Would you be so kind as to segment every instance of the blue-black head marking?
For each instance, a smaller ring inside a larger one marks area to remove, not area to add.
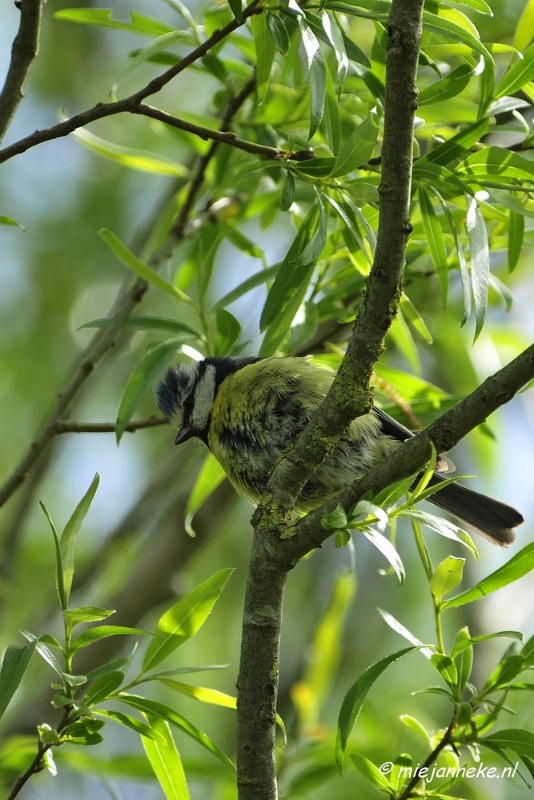
[[[163,379],[157,384],[155,391],[155,400],[158,407],[163,414],[167,419],[171,419],[176,411],[178,406],[178,388],[179,384],[178,371],[176,368],[169,368],[165,374]]]

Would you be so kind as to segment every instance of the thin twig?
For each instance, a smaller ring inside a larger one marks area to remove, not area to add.
[[[210,49],[243,24],[250,17],[263,11],[257,6],[258,0],[254,0],[243,12],[242,21],[233,20],[221,29],[216,30],[204,43],[195,49],[167,71],[151,81],[144,87],[130,96],[116,102],[108,103],[99,103],[93,107],[51,127],[43,130],[39,130],[0,151],[0,163],[24,152],[31,148],[44,142],[67,136],[75,130],[99,119],[125,112],[137,113],[137,106],[149,96],[158,92],[175,77],[196,61],[204,56]]]
[[[0,97],[0,143],[5,134],[24,95],[24,87],[33,61],[38,53],[42,18],[46,5],[46,0],[20,0],[15,4],[20,10],[20,25],[12,46],[11,61]]]
[[[220,130],[215,130],[194,124],[147,104],[139,104],[136,108],[132,109],[134,113],[153,118],[178,129],[187,131],[205,140],[213,140],[242,150],[249,153],[263,156],[272,160],[281,160],[287,156],[287,152],[281,149],[263,145],[238,138],[232,131],[225,132]]]
[[[53,435],[58,435],[68,433],[111,433],[116,431],[116,423],[87,423],[68,420],[58,420],[54,430]],[[138,430],[160,426],[168,424],[168,420],[163,417],[152,416],[148,418],[131,422],[124,428],[125,432],[134,432]]]

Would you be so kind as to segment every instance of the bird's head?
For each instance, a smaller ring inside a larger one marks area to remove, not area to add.
[[[195,436],[207,444],[207,435],[213,403],[217,388],[217,371],[215,365],[204,360],[195,363],[183,364],[170,368],[156,387],[155,396],[157,406],[165,416],[178,430],[175,442],[179,444]]]

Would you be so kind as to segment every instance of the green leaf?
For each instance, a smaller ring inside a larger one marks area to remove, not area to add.
[[[506,96],[512,95],[523,88],[523,86],[527,84],[534,79],[534,45],[531,45],[526,51],[523,58],[518,59],[505,73],[496,88],[493,96],[493,100]]]
[[[84,129],[80,128],[72,133],[76,139],[89,150],[133,170],[182,178],[188,177],[188,169],[179,163],[165,157],[155,155],[151,152],[122,146],[103,139]]]
[[[350,60],[363,65],[368,68],[370,68],[371,64],[367,56],[343,31],[340,26],[342,33],[342,37],[347,55]]]
[[[100,477],[97,473],[85,495],[79,503],[65,527],[62,534],[60,541],[63,569],[63,577],[66,602],[68,602],[71,590],[74,571],[74,558],[76,542],[76,538],[82,523],[88,512],[99,485]]]
[[[451,688],[456,688],[458,681],[458,672],[455,664],[450,657],[441,653],[434,653],[430,660],[443,679]]]
[[[455,42],[461,42],[477,52],[490,62],[493,61],[491,54],[478,38],[465,28],[453,21],[424,10],[423,13],[423,24],[424,30],[444,37]]]
[[[133,717],[122,712],[113,711],[102,709],[93,710],[93,714],[109,719],[123,726],[135,731],[143,737],[156,741],[160,744],[165,745],[168,743],[168,738],[156,729],[152,728]]]
[[[103,721],[92,719],[82,719],[74,722],[66,726],[61,732],[61,741],[85,745],[95,745],[103,742],[103,737],[97,732],[103,728],[105,723]]]
[[[261,315],[260,324],[260,331],[264,331],[272,322],[279,320],[288,305],[294,297],[295,291],[301,284],[309,278],[311,267],[307,264],[301,266],[295,265],[294,260],[306,250],[313,239],[313,235],[316,231],[318,226],[318,206],[312,206],[309,211],[289,249],[285,259],[278,272],[269,293]],[[290,327],[288,323],[286,330]]]
[[[146,673],[162,662],[173,652],[196,633],[205,622],[234,569],[224,569],[217,572],[197,587],[173,606],[160,618],[156,630],[156,637],[151,641],[144,658],[142,669],[142,673]]]
[[[343,529],[347,527],[348,522],[345,510],[339,503],[338,505],[332,512],[321,519],[321,524],[324,529],[327,530]]]
[[[466,559],[458,558],[453,556],[449,556],[441,562],[435,570],[431,579],[431,590],[436,599],[440,601],[442,597],[450,592],[461,583],[463,575],[463,570]]]
[[[209,453],[205,460],[192,490],[189,496],[185,511],[184,527],[189,535],[194,537],[195,533],[192,527],[192,521],[194,516],[207,499],[215,490],[226,477],[225,472],[213,455]]]
[[[215,312],[216,326],[216,332],[214,352],[215,356],[220,356],[228,354],[232,347],[238,340],[242,331],[240,323],[233,314],[223,308],[217,308]]]
[[[534,568],[534,542],[524,548],[504,565],[470,589],[446,602],[442,607],[444,609],[458,607],[474,601],[491,593],[509,584],[514,582],[529,572]]]
[[[321,198],[317,195],[317,206],[319,210],[319,220],[317,229],[307,244],[302,252],[290,260],[288,255],[286,258],[286,263],[293,267],[307,266],[319,258],[325,246],[327,237],[327,224],[325,208]]]
[[[314,264],[297,268],[297,273],[294,277],[296,286],[292,293],[287,300],[282,311],[277,315],[267,329],[258,354],[263,357],[267,357],[274,354],[282,341],[286,338],[293,321],[305,298],[314,269]]]
[[[336,57],[337,65],[337,94],[340,98],[348,68],[348,59],[343,38],[343,33],[337,22],[334,15],[330,16],[327,11],[323,11],[322,18],[322,23],[323,29],[326,34],[328,41],[333,49]]]
[[[400,311],[394,319],[389,331],[389,335],[402,355],[406,358],[412,369],[419,377],[422,374],[421,365],[417,348],[413,335],[404,318]]]
[[[514,46],[520,51],[524,51],[528,46],[534,37],[534,0],[528,0],[528,1],[518,22],[515,33]]]
[[[450,654],[452,659],[464,649],[479,642],[495,638],[503,637],[512,638],[522,642],[523,638],[523,634],[521,632],[513,631],[501,631],[490,634],[484,634],[466,639],[458,636],[452,649]]]
[[[111,98],[116,102],[116,93],[119,85],[143,63],[147,62],[163,63],[167,66],[167,59],[171,59],[170,65],[177,63],[180,59],[164,51],[173,44],[178,42],[190,45],[197,44],[194,35],[187,31],[177,30],[162,35],[141,49],[130,53],[131,58],[114,83],[110,92]],[[120,154],[122,150],[125,155],[138,153],[143,157],[142,151],[135,151],[111,145],[111,151]],[[92,137],[98,145],[103,144],[107,148],[110,144],[96,137]],[[168,163],[179,165],[164,158],[163,163]],[[144,153],[144,156],[151,157],[149,153]],[[134,164],[133,169],[138,168]],[[88,148],[92,149],[90,143]],[[104,151],[103,155],[108,155]]]
[[[372,154],[376,144],[378,133],[378,127],[375,114],[370,114],[361,124],[357,126],[343,146],[336,160],[336,164],[332,173],[332,177],[338,177],[349,173],[367,163]]]
[[[486,180],[494,181],[496,178],[500,184],[506,179],[528,180],[534,178],[534,162],[516,153],[497,146],[488,146],[468,156],[465,160],[456,170],[456,175],[463,180],[470,180],[476,183]]]
[[[496,747],[509,749],[521,756],[534,757],[534,733],[526,730],[516,729],[505,729],[478,740],[482,744],[490,744]]]
[[[8,216],[2,215],[0,215],[0,223],[1,225],[12,226],[20,228],[21,230],[25,230],[25,228],[14,219]]]
[[[104,701],[121,686],[125,676],[123,671],[112,671],[104,675],[102,675],[93,682],[86,693],[84,699],[84,705],[89,706],[97,704]]]
[[[115,610],[106,609],[92,606],[87,606],[74,609],[70,609],[63,612],[63,617],[65,621],[71,629],[79,624],[89,622],[97,622],[105,619],[115,613]]]
[[[227,708],[236,709],[237,705],[237,698],[216,690],[208,688],[189,685],[169,678],[160,677],[158,680],[173,691],[176,691],[186,696],[204,703],[216,705]]]
[[[421,91],[418,98],[418,107],[430,103],[441,102],[457,95],[467,86],[473,73],[472,68],[467,64],[462,64],[445,77],[435,82]]]
[[[121,626],[98,626],[84,631],[72,642],[71,653],[74,654],[80,650],[104,638],[119,635],[150,635],[147,631],[136,628]]]
[[[216,302],[214,308],[225,307],[258,286],[269,281],[277,275],[280,269],[281,264],[276,264],[251,276]]]
[[[53,14],[54,18],[76,23],[113,28],[147,36],[156,36],[175,31],[172,27],[156,19],[134,11],[129,11],[130,23],[112,20],[112,9],[104,9],[72,8],[59,10]]]
[[[515,211],[510,211],[509,222],[508,255],[508,265],[510,273],[514,270],[518,263],[521,254],[523,243],[525,223],[525,219],[523,215]]]
[[[170,318],[151,316],[132,316],[125,322],[123,327],[130,330],[159,331],[171,332],[177,334],[182,334],[200,340],[201,336],[198,332],[190,326],[186,324]],[[94,319],[82,325],[78,330],[89,328],[107,328],[113,321],[113,317]]]
[[[119,443],[125,429],[144,396],[160,374],[173,360],[181,343],[181,338],[172,338],[159,344],[142,357],[130,375],[123,392],[120,403],[115,426],[117,443]]]
[[[144,736],[141,740],[147,756],[167,800],[190,800],[190,797],[183,767],[179,754],[173,739],[169,724],[165,721],[147,713],[147,719],[153,731],[159,734],[166,740],[167,744],[163,745],[159,742]]]
[[[489,118],[484,118],[469,125],[453,136],[445,142],[439,145],[433,150],[419,161],[428,161],[445,166],[468,150],[482,138],[489,126],[490,122]]]
[[[365,670],[351,687],[345,696],[339,714],[335,749],[336,763],[340,774],[342,774],[344,756],[347,746],[349,737],[368,693],[376,681],[389,666],[418,648],[411,647],[396,652],[386,657]]]
[[[290,38],[286,27],[280,16],[269,11],[267,11],[267,20],[268,28],[276,48],[284,57],[288,54],[290,45]]]
[[[472,290],[471,277],[466,260],[456,223],[452,214],[446,202],[439,192],[434,187],[433,191],[440,202],[444,212],[455,243],[459,266],[462,285],[462,289],[464,310],[462,317],[462,326],[465,324],[471,313],[472,304],[471,303],[471,294]]]
[[[65,591],[63,567],[62,552],[59,538],[50,515],[46,507],[42,501],[38,502],[48,522],[52,532],[54,540],[56,556],[56,586],[61,607],[63,611],[67,609],[67,596]]]
[[[99,231],[99,235],[106,243],[117,257],[130,269],[139,277],[151,284],[161,289],[170,295],[175,299],[190,302],[188,297],[147,265],[135,256],[133,252],[127,248],[113,232],[108,229],[104,228]]]
[[[397,551],[388,538],[371,528],[362,530],[363,535],[382,553],[393,569],[398,579],[399,585],[403,584],[406,577],[406,573],[401,559]]]
[[[22,679],[29,665],[37,645],[37,640],[33,640],[23,647],[8,646],[5,652],[0,670],[0,718],[2,717]]]
[[[400,301],[400,308],[404,317],[408,320],[421,336],[427,344],[433,344],[433,339],[423,319],[416,308],[413,304],[408,296],[403,292]]]
[[[301,30],[302,40],[307,57],[308,71],[308,76],[310,87],[310,126],[308,139],[311,139],[317,130],[322,119],[325,105],[326,89],[326,66],[320,48],[319,41],[305,20],[299,15],[298,22]]]
[[[295,190],[295,183],[293,173],[288,169],[283,187],[280,203],[280,210],[284,212],[288,211],[293,203]]]
[[[385,776],[375,764],[368,759],[356,753],[351,753],[350,758],[359,772],[378,788],[388,793],[392,796],[394,792],[393,788]]]
[[[431,200],[429,194],[421,183],[419,186],[419,193],[421,212],[423,220],[423,224],[431,255],[437,275],[445,309],[447,308],[449,277],[449,273],[447,261],[447,254],[441,225],[435,211]]]
[[[269,80],[275,53],[275,47],[265,13],[253,16],[250,20],[253,34],[256,51],[256,81],[258,101],[260,105],[265,98],[269,85]]]
[[[242,0],[228,0],[230,7],[235,18],[237,22],[241,23],[242,17]]]
[[[474,299],[476,327],[474,341],[477,339],[483,327],[487,310],[490,267],[489,244],[486,226],[476,200],[469,195],[466,195],[467,207],[466,226],[470,243],[471,265],[471,277]]]
[[[146,714],[154,715],[163,719],[179,728],[196,741],[219,760],[233,772],[235,772],[235,767],[232,762],[216,744],[205,734],[186,719],[172,709],[165,705],[139,696],[126,693],[121,693],[117,699],[122,702]]]

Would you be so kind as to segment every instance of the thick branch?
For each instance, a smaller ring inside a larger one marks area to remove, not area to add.
[[[21,0],[16,4],[21,13],[19,29],[12,45],[11,61],[0,97],[0,142],[1,142],[12,120],[18,106],[24,96],[24,87],[33,61],[38,53],[42,18],[46,5],[46,0]]]
[[[351,420],[368,411],[371,403],[369,383],[374,366],[384,348],[384,339],[396,314],[401,293],[407,239],[411,229],[409,220],[414,118],[417,102],[416,84],[419,47],[422,29],[422,0],[409,0],[409,2],[394,2],[388,23],[388,45],[386,55],[386,81],[384,138],[382,150],[382,178],[380,188],[380,214],[375,259],[345,358],[325,401],[287,456],[273,472],[268,486],[281,509],[291,508],[314,470],[334,448],[341,434]]]
[[[432,442],[438,452],[447,452],[477,426],[485,421],[489,415],[508,402],[534,377],[534,343],[509,364],[490,377],[479,387],[455,407],[445,413],[425,429],[401,445],[384,460],[380,465],[335,498],[304,517],[296,526],[297,533],[292,539],[279,542],[277,554],[282,560],[287,558],[286,567],[290,568],[311,549],[321,546],[333,533],[322,528],[321,519],[335,508],[339,502],[347,509],[359,501],[368,490],[376,493],[387,486],[417,472],[430,458],[430,443]]]
[[[146,104],[139,104],[136,108],[132,109],[133,113],[139,114],[150,117],[176,128],[187,131],[205,140],[213,140],[242,150],[249,153],[263,156],[272,160],[282,160],[286,154],[284,150],[259,144],[238,138],[233,132],[229,131],[214,130],[206,127],[194,124],[159,109]]]
[[[328,396],[289,454],[275,469],[269,483],[265,504],[259,507],[254,518],[254,540],[246,593],[239,681],[237,766],[240,800],[277,800],[277,791],[274,754],[278,659],[285,572],[295,561],[280,559],[288,546],[280,537],[291,509],[309,477],[334,447],[343,431],[353,418],[368,411],[371,401],[369,382],[373,368],[383,348],[384,338],[396,313],[401,292],[406,243],[410,228],[408,219],[411,184],[413,126],[417,95],[416,84],[418,57],[422,26],[422,0],[394,0],[387,28],[385,123],[379,228],[377,250],[366,293],[344,361]]]
[[[251,16],[261,12],[261,8],[256,7],[258,0],[253,0],[253,3],[244,10],[241,24],[234,19],[220,30],[216,30],[204,43],[195,49],[167,71],[151,81],[139,91],[125,98],[114,103],[99,103],[95,106],[60,123],[44,130],[37,130],[29,136],[0,151],[0,163],[26,151],[31,148],[44,142],[67,136],[75,130],[99,119],[125,112],[137,113],[137,108],[142,101],[159,91],[175,77],[196,61],[203,57],[212,48],[240,26]]]

